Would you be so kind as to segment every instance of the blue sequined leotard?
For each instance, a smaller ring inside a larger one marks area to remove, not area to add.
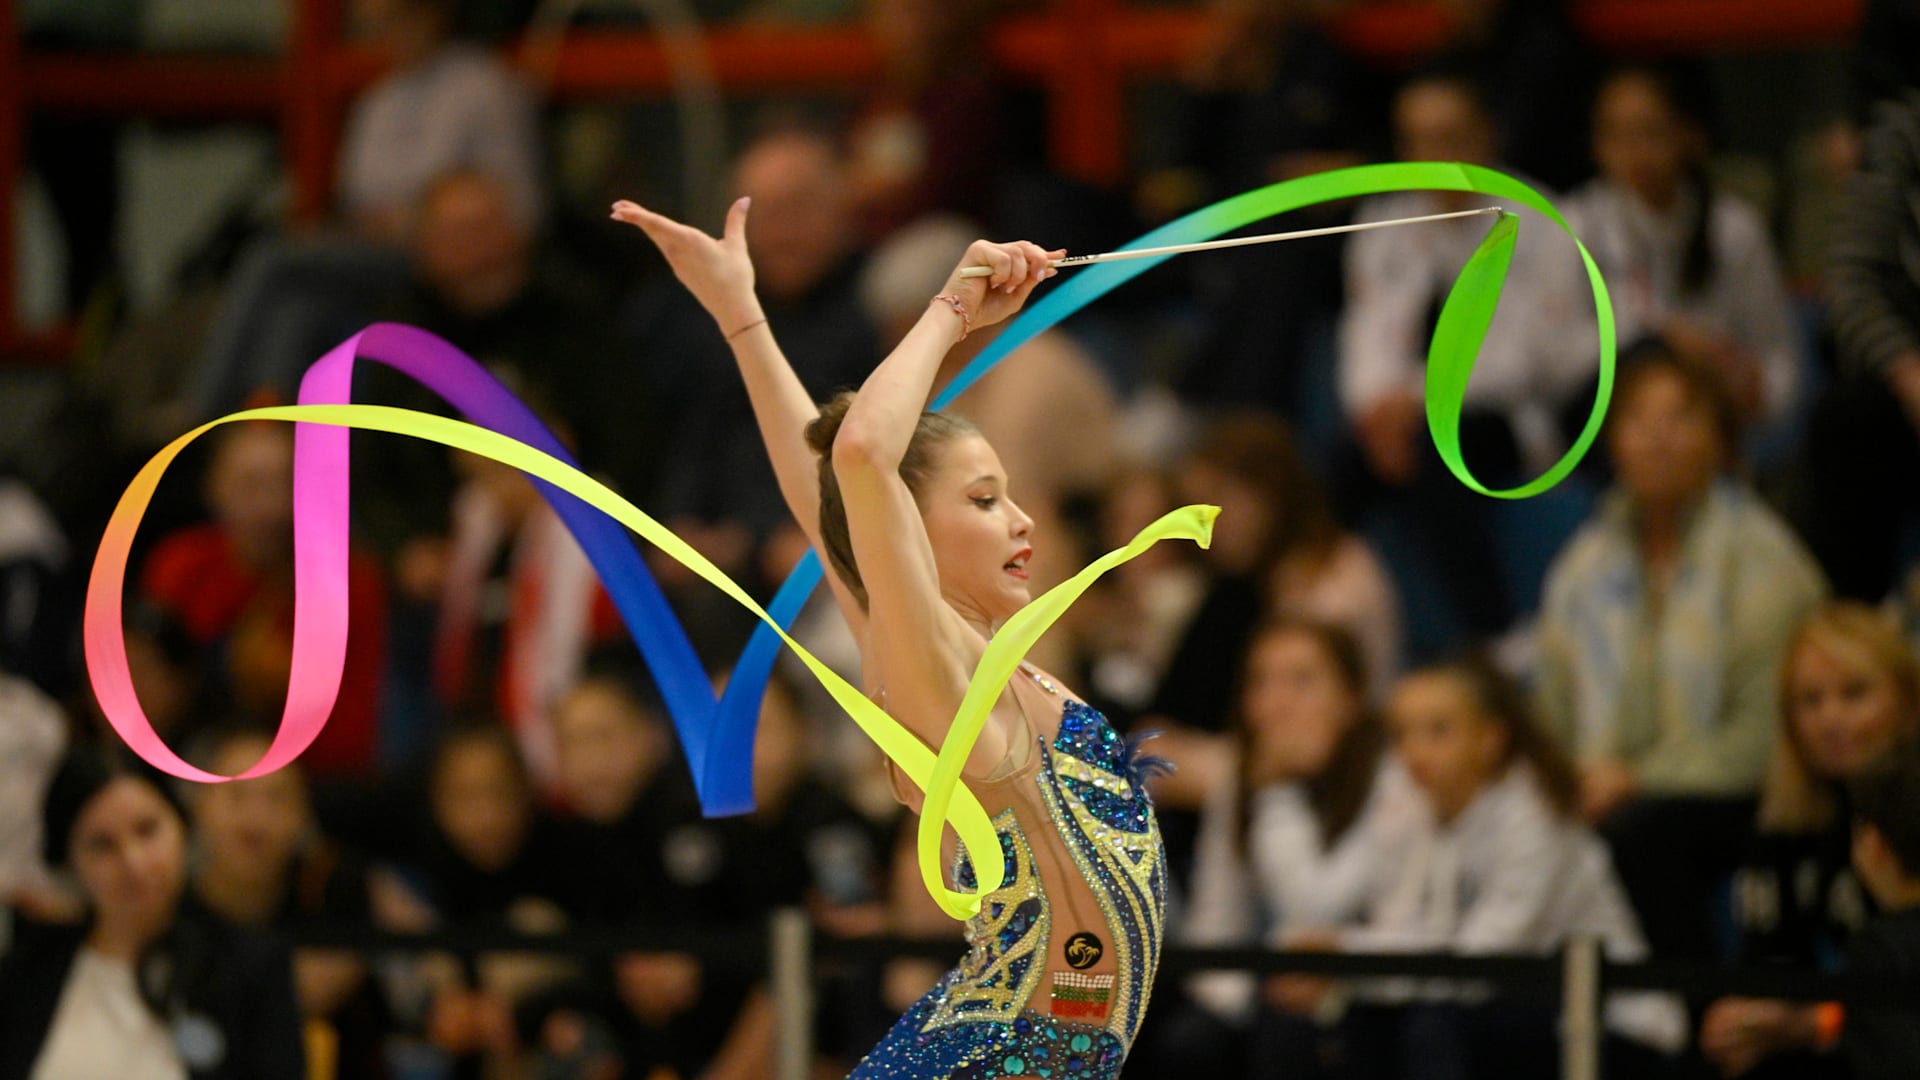
[[[1166,881],[1164,848],[1141,774],[1143,761],[1095,709],[1069,699],[1052,736],[1036,732],[1037,751],[1023,768],[1000,780],[968,782],[994,818],[1005,862],[1005,880],[965,928],[970,950],[855,1068],[849,1080],[971,1080],[990,1077],[1083,1078],[1101,1080],[1117,1077],[1146,1009],[1162,942]],[[954,877],[961,889],[974,887],[975,878],[962,853]]]

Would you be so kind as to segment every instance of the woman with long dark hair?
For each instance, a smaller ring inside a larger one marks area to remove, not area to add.
[[[108,753],[84,745],[70,753],[49,785],[43,818],[43,840],[48,864],[72,872],[88,901],[83,923],[59,926],[16,921],[14,939],[0,964],[0,1078],[44,1080],[91,1076],[149,1080],[276,1080],[306,1076],[305,1044],[286,950],[257,935],[181,909],[188,880],[186,822],[161,780]]]

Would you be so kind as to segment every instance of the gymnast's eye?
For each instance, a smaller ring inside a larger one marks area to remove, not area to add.
[[[978,507],[984,510],[992,510],[997,504],[997,497],[990,495],[972,497],[972,502]]]

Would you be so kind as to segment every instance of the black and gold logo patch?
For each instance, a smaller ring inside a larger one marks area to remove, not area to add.
[[[1071,936],[1064,945],[1064,955],[1068,965],[1077,970],[1084,970],[1098,963],[1104,952],[1104,947],[1099,938],[1089,932],[1082,931]]]

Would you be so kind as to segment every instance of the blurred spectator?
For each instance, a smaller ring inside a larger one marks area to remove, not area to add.
[[[437,177],[422,194],[410,242],[411,282],[382,307],[381,317],[423,328],[448,340],[517,390],[541,402],[575,438],[574,452],[588,471],[609,475],[630,499],[648,490],[663,449],[658,432],[662,407],[647,381],[648,372],[631,364],[605,310],[571,284],[538,244],[533,222],[513,210],[510,190],[491,174],[462,168]],[[387,503],[436,504],[423,493],[451,489],[441,448],[408,440],[393,449],[417,450],[419,481],[386,479]],[[360,399],[448,413],[445,403],[390,369],[368,364],[369,371],[356,381]],[[445,525],[427,509],[382,508],[395,522],[370,521],[386,550],[395,550],[408,535]],[[391,454],[376,455],[382,470],[392,469]]]
[[[305,1077],[307,1071],[293,979],[284,950],[253,934],[181,907],[188,876],[186,825],[160,780],[95,747],[81,746],[68,754],[48,787],[43,823],[46,861],[76,875],[88,901],[85,919],[75,926],[21,922],[0,965],[0,1075],[57,1077],[138,1076],[249,1080]]]
[[[1832,970],[1870,913],[1871,904],[1851,866],[1854,828],[1845,786],[1897,751],[1911,748],[1920,737],[1920,665],[1896,631],[1878,614],[1853,602],[1823,607],[1803,622],[1787,655],[1782,683],[1781,736],[1763,789],[1757,841],[1733,882],[1734,917],[1741,936],[1739,960]],[[1818,1054],[1807,1034],[1818,1031],[1818,1007],[1777,1001],[1729,999],[1715,1003],[1705,1014],[1700,1040],[1703,1051],[1725,1073],[1761,1080],[1844,1075],[1838,1057]]]
[[[1747,422],[1778,419],[1801,400],[1808,367],[1792,317],[1793,310],[1766,227],[1751,205],[1713,187],[1707,173],[1708,133],[1703,90],[1677,71],[1643,67],[1618,69],[1603,80],[1594,108],[1594,154],[1602,173],[1564,205],[1568,218],[1607,278],[1622,343],[1656,335],[1677,350],[1713,364],[1727,380]]]
[[[1618,486],[1554,562],[1540,625],[1542,702],[1549,728],[1580,769],[1579,813],[1604,833],[1656,950],[1702,954],[1711,941],[1704,920],[1709,894],[1739,855],[1775,739],[1779,666],[1795,626],[1821,599],[1826,589],[1818,568],[1788,528],[1750,490],[1724,476],[1738,439],[1732,405],[1715,370],[1652,349],[1631,360],[1620,377],[1607,434]]]
[[[665,438],[671,454],[661,465],[660,487],[648,509],[730,575],[752,583],[762,545],[789,516],[760,442],[751,407],[724,341],[696,300],[668,276],[644,286],[628,309],[626,322],[637,364],[674,411]],[[787,127],[759,136],[742,152],[735,165],[734,191],[755,201],[747,232],[762,305],[794,369],[816,401],[863,380],[880,358],[878,339],[849,282],[858,278],[860,266],[847,163],[830,137]],[[697,643],[713,638],[732,650],[751,628],[752,618],[676,565],[656,559],[656,571],[680,607]]]
[[[1854,816],[1854,866],[1883,911],[1855,939],[1848,951],[1848,971],[1911,982],[1920,978],[1920,756],[1907,749],[1853,781],[1850,786]],[[1893,1080],[1920,1072],[1920,1030],[1911,1001],[1905,1007],[1884,1005],[1850,1010],[1845,1016],[1842,1040],[1856,1080]]]
[[[1876,108],[1862,168],[1852,179],[1830,257],[1832,323],[1843,366],[1843,377],[1816,414],[1808,445],[1814,500],[1807,519],[1814,546],[1840,594],[1874,603],[1885,597],[1899,578],[1901,534],[1920,510],[1920,490],[1910,484],[1885,484],[1882,475],[1913,475],[1920,467],[1920,272],[1912,265],[1911,252],[1920,242],[1920,219],[1914,198],[1920,189],[1920,91],[1911,91]]]
[[[176,531],[158,541],[141,571],[141,596],[180,624],[194,644],[217,651],[220,659],[216,677],[237,710],[246,717],[269,719],[279,716],[289,683],[293,621],[292,502],[293,428],[289,425],[265,423],[230,426],[217,437],[202,492],[212,520]],[[386,587],[376,562],[357,552],[350,556],[347,599],[349,626],[341,687],[330,719],[301,760],[318,775],[362,774],[372,767],[386,636]]]
[[[557,783],[557,750],[550,720],[552,705],[578,679],[593,648],[621,631],[621,622],[583,549],[528,477],[507,464],[462,453],[455,456],[455,467],[466,479],[455,497],[435,634],[432,675],[444,714],[492,710],[506,721],[538,790],[551,791]]]
[[[1585,129],[1575,118],[1584,117],[1591,95],[1597,63],[1568,16],[1568,0],[1443,0],[1442,6],[1450,17],[1454,32],[1436,62],[1446,69],[1480,72],[1488,101],[1492,103],[1503,158],[1517,169],[1563,190],[1590,174]]]
[[[32,907],[54,887],[42,858],[41,809],[48,781],[58,765],[70,734],[59,705],[30,683],[0,671],[0,905]]]
[[[310,929],[373,929],[376,918],[368,867],[318,833],[303,772],[297,761],[265,776],[219,784],[192,784],[186,790],[194,855],[187,904],[228,923],[296,935]],[[353,950],[306,948],[293,953],[293,970],[298,1000],[304,1016],[329,1024],[342,1074],[377,1077],[385,1072],[382,1046],[388,1017],[364,959]],[[210,732],[193,747],[193,761],[210,772],[235,777],[262,759],[272,741],[268,733],[239,728]]]
[[[1292,936],[1296,947],[1331,946],[1360,951],[1550,952],[1576,937],[1596,938],[1610,960],[1642,959],[1647,947],[1603,845],[1577,818],[1578,786],[1573,768],[1531,718],[1522,693],[1488,664],[1476,661],[1423,670],[1401,680],[1387,713],[1398,757],[1424,798],[1428,812],[1363,929],[1332,934],[1307,931]],[[1411,1080],[1426,1077],[1548,1077],[1558,1074],[1553,1007],[1510,1000],[1482,1001],[1462,992],[1401,1011],[1363,1006],[1348,1014],[1345,1045],[1355,1061],[1376,1063],[1373,1075]],[[1685,1017],[1677,1001],[1644,994],[1615,996],[1604,1007],[1607,1030],[1633,1041],[1612,1048],[1633,1066],[1616,1064],[1622,1075],[1647,1076],[1660,1060],[1647,1049],[1674,1055],[1686,1044]],[[1327,986],[1296,979],[1294,999],[1326,1009]]]
[[[356,0],[351,16],[391,67],[348,110],[338,163],[341,231],[315,235],[265,238],[238,264],[187,393],[194,420],[229,410],[255,388],[266,386],[291,399],[303,367],[368,322],[387,297],[405,287],[404,246],[412,235],[423,196],[436,179],[458,169],[489,175],[502,188],[511,221],[526,232],[536,230],[545,210],[541,136],[534,96],[500,57],[453,39],[458,0]]]
[[[375,242],[398,243],[409,237],[422,194],[443,174],[460,167],[488,175],[502,185],[511,217],[526,228],[537,225],[545,209],[541,138],[535,101],[528,89],[499,56],[454,39],[460,0],[355,0],[351,15],[391,66],[353,105],[347,118],[340,158],[340,208],[355,234]]]
[[[1153,547],[1105,575],[1063,616],[1063,624],[1071,628],[1086,677],[1078,681],[1101,711],[1121,717],[1141,714],[1148,708],[1207,591],[1209,576],[1193,552],[1165,544]],[[1159,469],[1142,466],[1121,471],[1103,491],[1093,527],[1095,546],[1105,551],[1120,548],[1171,508],[1181,505],[1172,478]]]
[[[1236,777],[1211,792],[1202,821],[1192,896],[1183,918],[1183,940],[1196,945],[1280,945],[1287,935],[1352,927],[1363,923],[1405,853],[1402,845],[1423,811],[1404,771],[1388,752],[1386,731],[1368,704],[1366,663],[1353,636],[1329,623],[1284,620],[1267,624],[1252,641],[1239,687]],[[1254,1063],[1250,1075],[1312,1076],[1306,1065],[1317,1024],[1291,1014],[1297,982],[1270,979],[1261,1009],[1252,977],[1235,974],[1206,976],[1191,988],[1217,1020],[1239,1028],[1254,1020]],[[1196,1061],[1204,1047],[1243,1044],[1246,1036],[1216,1031],[1174,1051]]]
[[[1912,0],[1866,0],[1854,52],[1856,112],[1863,123],[1877,104],[1901,97],[1905,91],[1916,88],[1920,80],[1909,60],[1920,47],[1920,4]]]
[[[561,793],[574,815],[562,825],[568,859],[578,879],[572,887],[572,914],[583,925],[710,923],[712,915],[674,879],[710,876],[720,857],[715,831],[702,821],[690,778],[686,775],[665,720],[618,679],[596,673],[558,699],[552,717],[559,750]],[[661,1066],[691,1077],[716,1053],[746,991],[734,977],[714,979],[693,956],[680,953],[628,954],[574,984],[529,1003],[522,1026],[540,1029],[544,1051],[555,1054],[550,1025],[570,1019],[611,1034],[629,1075],[646,1076]]]
[[[1485,219],[1467,219],[1360,234],[1347,248],[1347,303],[1340,329],[1339,391],[1362,460],[1349,492],[1358,505],[1407,521],[1415,555],[1465,635],[1480,637],[1505,632],[1517,612],[1494,545],[1486,503],[1451,476],[1427,438],[1423,400],[1426,354],[1437,313],[1455,277],[1487,232]],[[1563,410],[1583,413],[1596,363],[1592,316],[1573,244],[1546,218],[1522,209],[1523,223],[1505,290],[1468,382],[1459,436],[1466,464],[1489,486],[1507,486],[1544,470],[1565,446],[1560,423]],[[1395,101],[1394,122],[1398,154],[1405,161],[1457,161],[1498,168],[1501,161],[1492,118],[1477,88],[1462,76],[1417,77],[1403,88]],[[1474,208],[1488,201],[1468,193],[1413,192],[1371,197],[1360,205],[1356,218],[1379,220]]]
[[[75,669],[75,628],[70,612],[78,606],[72,591],[68,543],[52,513],[26,484],[0,475],[0,672],[23,676],[51,694],[65,694]]]
[[[1180,769],[1155,783],[1161,829],[1168,838],[1174,881],[1186,881],[1200,809],[1212,791],[1228,781],[1230,749],[1225,735],[1233,709],[1234,686],[1220,674],[1220,657],[1244,656],[1257,625],[1273,615],[1305,615],[1343,628],[1360,641],[1370,671],[1392,672],[1397,666],[1397,612],[1392,587],[1364,542],[1339,528],[1283,424],[1270,416],[1244,414],[1218,420],[1182,464],[1178,484],[1184,503],[1209,502],[1223,507],[1210,544],[1200,558],[1209,575],[1206,592],[1183,631],[1150,704],[1145,726],[1170,725],[1163,751]]]
[[[989,47],[998,0],[865,0],[865,26],[881,55],[882,77],[860,108],[846,137],[849,150],[846,179],[857,217],[869,239],[877,239],[933,211],[953,212],[976,221],[994,221],[998,188],[1009,165],[1008,92]],[[765,221],[774,215],[763,209],[754,220]]]
[[[1138,199],[1154,224],[1207,202],[1308,174],[1356,164],[1384,143],[1383,111],[1352,57],[1324,32],[1314,0],[1211,0],[1206,35],[1185,71],[1182,106],[1169,134],[1175,142],[1170,166],[1145,176]],[[1319,402],[1309,400],[1321,382],[1330,382],[1332,330],[1341,304],[1343,238],[1331,237],[1264,246],[1180,263],[1207,318],[1206,331],[1175,384],[1183,399],[1202,405],[1271,408],[1297,422]],[[1287,228],[1338,225],[1351,216],[1351,202],[1307,208],[1288,218]],[[1274,223],[1263,223],[1247,231],[1269,231]]]
[[[417,930],[502,929],[522,934],[552,933],[566,928],[565,902],[570,896],[567,860],[554,822],[537,808],[533,785],[513,737],[498,725],[474,721],[446,730],[427,769],[424,813],[405,825],[381,820],[386,855],[406,882],[410,903],[394,907],[413,910]],[[503,1067],[522,1051],[513,1013],[515,1006],[571,976],[571,965],[539,956],[483,954],[463,961],[432,954],[388,973],[391,994],[402,1019],[423,1027],[428,1040],[458,1068]]]

